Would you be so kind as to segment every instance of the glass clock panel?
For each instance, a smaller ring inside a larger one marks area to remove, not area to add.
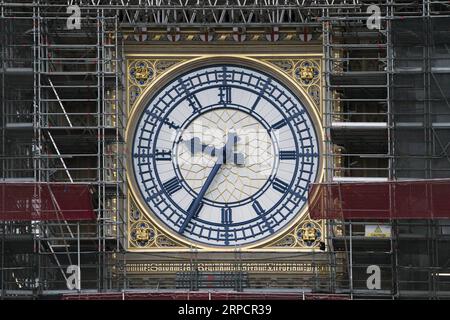
[[[315,181],[319,165],[319,142],[311,116],[301,101],[281,82],[265,73],[246,67],[234,65],[213,65],[188,72],[173,80],[151,98],[141,114],[134,131],[132,151],[132,169],[139,191],[152,214],[165,226],[186,239],[212,246],[236,246],[247,245],[273,235],[294,219],[306,204],[309,184]]]

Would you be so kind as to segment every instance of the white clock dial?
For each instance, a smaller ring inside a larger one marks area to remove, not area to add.
[[[184,131],[181,138],[185,143],[178,144],[176,158],[181,177],[192,189],[194,193],[199,193],[218,157],[204,152],[191,153],[191,143],[192,139],[198,138],[199,143],[219,149],[226,143],[227,135],[231,132],[235,132],[239,139],[236,144],[234,152],[243,156],[244,165],[237,165],[233,163],[224,163],[221,170],[208,189],[205,195],[205,200],[223,203],[223,204],[242,201],[252,196],[266,184],[276,164],[276,153],[275,146],[270,135],[260,122],[249,114],[238,110],[226,108],[220,108],[205,113],[193,120]]]
[[[265,73],[243,66],[225,64],[203,67],[181,75],[152,96],[134,127],[132,164],[133,176],[143,199],[152,215],[173,232],[189,240],[212,246],[232,246],[247,245],[271,236],[293,221],[306,204],[309,184],[316,180],[319,168],[319,144],[312,117],[299,98],[283,83]]]

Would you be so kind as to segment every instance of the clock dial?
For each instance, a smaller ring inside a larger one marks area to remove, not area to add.
[[[234,246],[247,245],[266,238],[276,233],[295,219],[306,204],[309,184],[315,181],[319,170],[319,145],[312,118],[302,102],[280,81],[265,73],[247,67],[228,64],[203,67],[181,75],[170,82],[150,99],[139,118],[133,131],[132,171],[141,195],[154,217],[174,233],[189,240],[212,246]]]
[[[224,145],[229,132],[235,132],[239,139],[236,144],[234,154],[241,154],[245,165],[237,165],[233,162],[223,164],[220,172],[209,188],[204,200],[212,204],[219,203],[231,205],[235,202],[241,202],[251,197],[266,184],[276,164],[276,150],[269,133],[259,121],[249,114],[236,109],[220,108],[208,112],[198,117],[190,123],[182,135],[182,140],[190,142],[199,136],[198,142],[217,149]],[[216,160],[217,156],[205,151],[192,153],[191,143],[184,143],[177,148],[176,159],[178,163],[177,168],[182,178],[192,190],[194,194],[199,192]]]

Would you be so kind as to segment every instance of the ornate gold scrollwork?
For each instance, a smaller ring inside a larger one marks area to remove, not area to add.
[[[320,246],[320,242],[323,241],[323,228],[324,226],[323,221],[319,221],[307,219],[300,223],[292,230],[286,235],[271,245],[272,247],[277,248],[309,248],[307,249],[315,248]]]
[[[148,59],[143,58],[139,59],[132,59],[128,60],[128,106],[130,111],[134,103],[145,89],[148,86],[173,66],[185,60],[183,59]]]
[[[306,220],[297,228],[297,232],[296,232],[298,240],[305,246],[309,247],[316,246],[320,243],[319,242],[323,240],[322,237],[321,225],[317,222],[312,220]]]
[[[304,66],[300,67],[300,79],[304,81],[310,81],[314,79],[314,68],[310,66]]]
[[[319,80],[320,70],[318,65],[316,62],[308,60],[304,60],[297,64],[294,70],[294,73],[295,77],[302,85],[307,86],[317,82]]]
[[[320,108],[321,104],[321,78],[320,76],[321,70],[320,66],[321,62],[319,58],[311,58],[305,59],[299,58],[297,59],[289,58],[283,59],[267,59],[266,61],[272,64],[295,80],[300,86],[304,88],[311,98],[316,106],[316,107]]]
[[[133,249],[142,248],[140,249],[153,248],[162,248],[169,247],[173,248],[182,247],[178,242],[165,235],[164,232],[151,223],[146,216],[141,214],[132,197],[129,196],[128,222],[130,226],[129,233],[129,248]]]
[[[316,240],[318,236],[317,234],[317,230],[313,227],[307,226],[302,229],[303,233],[302,234],[302,240],[305,241],[316,241]]]
[[[154,69],[152,65],[149,61],[141,60],[137,60],[132,62],[129,66],[129,78],[132,83],[139,86],[144,86],[148,84],[152,79],[154,75]]]
[[[139,226],[135,229],[136,231],[136,239],[139,241],[148,241],[150,238],[150,232],[151,228],[146,225],[142,225],[144,226]]]
[[[146,67],[136,67],[135,70],[135,79],[139,81],[143,81],[146,82],[150,77],[150,69]]]

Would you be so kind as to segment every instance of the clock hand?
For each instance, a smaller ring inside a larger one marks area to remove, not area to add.
[[[237,142],[237,138],[235,134],[231,132],[228,136],[227,142],[223,148],[222,148],[218,154],[218,158],[213,168],[207,178],[197,197],[193,203],[189,207],[187,211],[187,216],[179,230],[180,234],[184,232],[191,219],[195,216],[208,189],[221,167],[223,163],[225,163],[226,154],[226,150],[229,150],[231,145],[235,144]]]
[[[223,158],[224,163],[230,162],[236,165],[245,165],[245,158],[244,154],[240,153],[233,153],[232,146],[228,145],[227,149],[224,148],[218,149],[212,146],[209,146],[201,143],[199,137],[194,137],[187,141],[183,141],[189,148],[191,155],[195,155],[196,153],[201,152],[205,153],[211,156],[217,156],[221,153],[224,153]],[[234,138],[233,144],[236,144],[239,138],[233,134]]]
[[[194,137],[187,141],[183,141],[189,148],[192,156],[199,152],[204,152],[212,156],[216,156],[218,153],[218,149],[212,146],[205,145],[200,142],[200,138],[196,137]]]
[[[180,228],[179,233],[183,233],[190,221],[196,214],[199,208],[205,194],[219,170],[222,165],[223,161],[219,158],[210,173],[206,180],[205,184],[203,186],[194,202],[189,207],[187,212],[187,216],[182,225]]]

